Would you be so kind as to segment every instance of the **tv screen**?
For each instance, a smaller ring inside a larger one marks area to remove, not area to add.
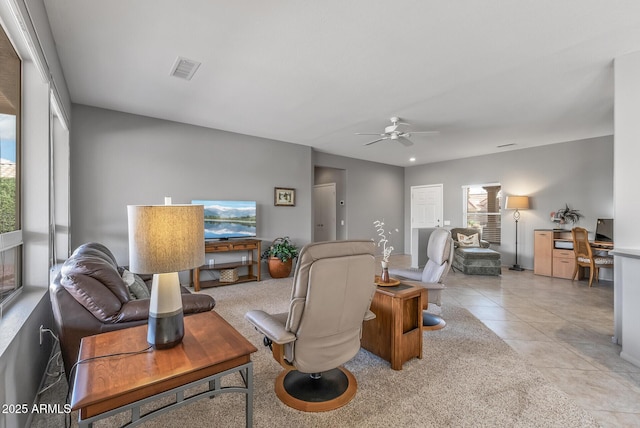
[[[204,205],[204,229],[205,239],[220,239],[256,237],[256,201],[214,200],[192,200],[192,204],[200,205]]]

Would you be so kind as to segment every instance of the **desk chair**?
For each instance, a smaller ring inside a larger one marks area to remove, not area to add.
[[[606,256],[594,255],[588,239],[588,233],[586,229],[579,227],[574,227],[572,230],[573,245],[576,259],[574,272],[572,277],[572,281],[577,277],[580,267],[586,267],[590,269],[589,282],[589,286],[591,288],[594,276],[599,283],[599,271],[600,267],[609,268],[613,268],[613,256]]]

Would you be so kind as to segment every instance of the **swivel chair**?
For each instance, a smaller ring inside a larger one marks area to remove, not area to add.
[[[423,308],[423,330],[437,330],[442,328],[447,324],[440,316],[426,311],[430,302],[439,308],[442,304],[441,295],[441,290],[445,288],[443,282],[450,270],[453,257],[454,247],[450,232],[441,228],[437,228],[430,235],[427,246],[427,254],[428,260],[423,270],[412,268],[405,269],[401,268],[389,268],[390,275],[401,280],[405,283],[409,283],[423,287],[427,291],[428,298],[422,300],[425,302]]]
[[[353,358],[359,350],[363,321],[376,318],[369,308],[376,289],[374,256],[375,246],[373,241],[333,241],[307,245],[301,250],[295,272],[291,300],[288,313],[272,315],[260,310],[253,310],[246,313],[245,318],[259,331],[265,335],[265,345],[271,346],[274,358],[286,369],[276,378],[275,393],[283,403],[298,410],[314,412],[332,410],[348,403],[356,393],[357,385],[355,377],[341,365]]]

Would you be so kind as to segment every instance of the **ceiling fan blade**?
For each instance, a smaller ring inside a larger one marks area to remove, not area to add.
[[[403,136],[401,136],[396,140],[400,143],[406,147],[412,146],[414,143]]]
[[[385,138],[379,138],[379,139],[363,144],[366,146],[371,145],[380,141],[388,139],[388,137],[383,137]]]
[[[410,131],[411,134],[439,134],[439,131]]]
[[[387,134],[381,133],[355,133],[355,135],[371,135],[380,136],[384,136]]]

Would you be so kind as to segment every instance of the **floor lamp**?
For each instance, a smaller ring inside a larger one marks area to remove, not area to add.
[[[520,216],[520,210],[529,209],[529,196],[507,196],[506,201],[505,209],[515,209],[513,216],[515,221],[516,228],[515,235],[515,264],[508,269],[516,271],[521,271],[525,270],[518,264],[518,223]]]
[[[153,274],[149,312],[147,342],[156,349],[166,349],[179,345],[184,335],[183,310],[178,272],[203,265],[205,256],[203,227],[204,221],[204,209],[202,205],[171,205],[167,205],[128,205],[129,250],[130,272],[142,274]]]

